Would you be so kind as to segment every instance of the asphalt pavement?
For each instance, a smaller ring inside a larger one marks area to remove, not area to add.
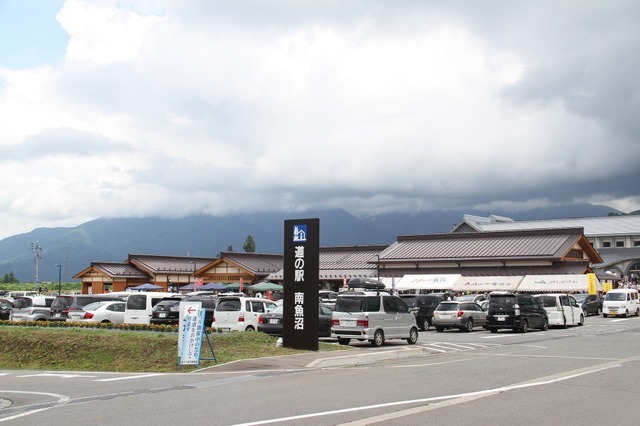
[[[422,348],[414,346],[410,347],[404,346],[402,347],[377,348],[366,349],[355,347],[350,347],[343,350],[329,351],[313,351],[299,354],[273,357],[246,359],[204,368],[198,371],[236,372],[245,371],[290,370],[316,369],[338,367],[366,365],[384,361],[423,355],[425,352]]]

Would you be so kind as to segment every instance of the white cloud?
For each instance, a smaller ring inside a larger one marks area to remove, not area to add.
[[[399,210],[487,207],[499,209],[597,199],[633,210],[639,205],[634,161],[638,154],[638,62],[629,56],[630,47],[637,45],[638,6],[621,1],[606,7],[586,5],[579,12],[563,3],[551,22],[542,5],[501,3],[480,8],[471,2],[451,10],[442,2],[408,2],[402,9],[384,2],[317,3],[313,2],[220,2],[68,0],[56,17],[69,36],[65,63],[20,70],[3,69],[0,55],[0,78],[6,81],[0,95],[0,148],[3,173],[0,177],[0,236],[29,230],[34,227],[77,223],[97,216],[225,214],[249,208],[288,210],[337,206],[359,214]],[[622,27],[606,27],[617,16]]]

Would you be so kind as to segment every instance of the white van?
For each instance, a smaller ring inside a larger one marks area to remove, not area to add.
[[[176,293],[158,292],[136,292],[134,293],[130,293],[126,301],[126,306],[125,310],[124,323],[135,324],[145,324],[149,326],[153,307],[161,300],[166,297],[176,296]]]
[[[572,295],[556,293],[548,294],[535,295],[543,304],[544,309],[547,313],[549,326],[559,326],[565,328],[570,325],[578,325],[582,326],[584,323],[584,313],[577,301]]]
[[[236,296],[221,295],[218,298],[211,327],[215,329],[234,331],[257,331],[259,318],[263,314],[275,309],[276,305],[273,301],[259,298]]]
[[[623,316],[628,317],[632,315],[640,316],[640,303],[638,290],[632,289],[614,289],[606,293],[604,298],[602,311],[605,318],[609,315],[616,316]]]
[[[35,297],[39,295],[36,291],[11,291],[4,296],[4,298],[9,300],[13,302],[16,298],[21,297]]]

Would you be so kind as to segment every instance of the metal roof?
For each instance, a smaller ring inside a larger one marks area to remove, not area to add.
[[[91,266],[99,270],[108,276],[113,278],[117,277],[136,278],[150,278],[150,276],[134,266],[128,263],[120,262],[121,263],[113,262],[91,262]]]
[[[434,262],[468,260],[507,260],[520,259],[525,260],[542,259],[551,260],[560,259],[571,246],[583,238],[581,228],[569,228],[569,229],[510,231],[496,232],[436,234],[399,236],[396,242],[390,246],[380,254],[380,259],[386,263],[397,261],[405,261]],[[585,251],[592,251],[597,256],[594,250],[584,247]]]
[[[465,224],[474,229],[481,232],[516,230],[561,228],[580,227],[584,229],[584,235],[588,237],[624,235],[636,235],[640,234],[640,215],[595,217],[577,218],[553,219],[531,220],[513,221],[512,219],[493,216],[487,218],[483,217],[468,215],[464,215],[463,222],[455,228],[461,228]]]
[[[284,259],[283,255],[271,254],[243,253],[239,252],[221,252],[221,259],[231,262],[255,274],[265,274],[275,272],[283,268]]]
[[[187,256],[174,256],[129,254],[128,262],[133,264],[144,270],[154,273],[192,274],[194,270],[194,262],[196,270],[214,261],[216,258],[191,257]]]

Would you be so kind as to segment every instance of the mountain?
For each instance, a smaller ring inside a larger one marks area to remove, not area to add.
[[[601,216],[619,212],[609,207],[586,204],[571,204],[553,209],[540,208],[521,212],[492,212],[455,210],[414,213],[393,213],[359,218],[343,210],[325,210],[300,214],[266,213],[246,214],[229,217],[198,215],[177,219],[156,218],[96,219],[72,228],[38,228],[30,232],[6,238],[0,241],[0,276],[11,272],[22,282],[33,282],[35,275],[35,243],[41,247],[41,256],[38,260],[38,277],[40,282],[57,282],[59,264],[62,281],[70,281],[72,276],[89,266],[91,261],[109,261],[120,262],[126,260],[129,254],[185,255],[214,257],[231,246],[234,251],[242,251],[247,236],[251,234],[256,244],[256,253],[282,253],[284,237],[283,224],[285,219],[320,218],[320,246],[333,246],[377,244],[386,245],[393,243],[398,235],[440,233],[448,232],[461,221],[464,213],[482,216],[497,215],[510,217],[516,220]]]

